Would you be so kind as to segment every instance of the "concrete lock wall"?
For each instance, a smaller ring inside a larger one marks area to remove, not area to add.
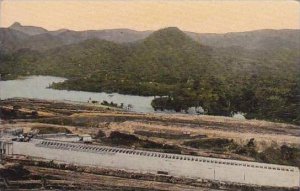
[[[13,152],[13,143],[9,141],[4,141],[0,140],[0,154],[7,155],[11,155]]]
[[[299,187],[299,169],[296,167],[249,162],[193,156],[161,153],[127,149],[79,144],[45,140],[39,140],[35,139],[30,142],[13,142],[13,154],[26,155],[82,165],[86,165],[99,166],[109,168],[146,173],[158,173],[158,171],[162,171],[166,172],[170,175],[178,177],[183,177],[214,180],[264,186],[287,187]]]

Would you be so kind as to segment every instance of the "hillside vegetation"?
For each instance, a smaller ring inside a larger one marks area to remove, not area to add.
[[[38,74],[68,77],[68,81],[52,85],[53,88],[99,92],[103,91],[139,95],[152,95],[159,96],[151,103],[155,109],[173,109],[177,111],[186,110],[190,107],[202,106],[206,114],[215,115],[230,115],[235,112],[241,112],[246,113],[246,117],[288,122],[300,124],[300,107],[299,102],[300,80],[300,51],[296,46],[300,45],[299,40],[291,41],[286,38],[278,39],[263,37],[257,43],[257,48],[253,45],[242,47],[232,45],[228,43],[224,46],[208,46],[194,40],[177,28],[173,27],[159,30],[152,33],[146,38],[132,43],[120,44],[104,40],[91,39],[75,44],[60,46],[56,48],[43,51],[35,51],[27,48],[9,53],[0,54],[1,64],[0,71],[3,77],[7,79],[22,75],[29,75]]]

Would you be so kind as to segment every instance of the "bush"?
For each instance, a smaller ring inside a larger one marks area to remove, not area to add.
[[[105,137],[106,135],[102,130],[98,130],[97,134],[95,135],[95,139],[97,139]]]
[[[122,145],[131,146],[135,143],[137,143],[141,140],[139,138],[134,135],[133,135],[122,133],[118,131],[113,131],[108,138],[110,143],[116,145]]]
[[[232,150],[238,147],[238,145],[232,140],[220,138],[209,138],[205,139],[193,140],[184,142],[184,146],[185,145],[195,148],[211,149],[217,151],[221,151]]]
[[[262,152],[258,154],[257,159],[263,162],[270,163],[280,164],[285,165],[289,165],[296,166],[300,167],[300,150],[299,148],[291,147],[286,145],[282,145],[280,148],[276,148],[270,147],[266,149]]]

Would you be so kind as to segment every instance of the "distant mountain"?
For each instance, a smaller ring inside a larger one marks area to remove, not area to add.
[[[119,43],[123,43],[134,42],[145,38],[151,34],[153,32],[151,31],[138,31],[127,29],[109,29],[111,30],[92,31],[87,31],[86,34],[89,38],[96,38],[100,39],[114,42]]]
[[[56,36],[64,41],[68,44],[75,43],[85,40],[94,38],[120,43],[132,42],[146,38],[151,32],[152,31],[136,31],[128,29],[116,29],[96,30],[78,31],[74,31],[66,29],[62,29],[55,31],[49,31],[45,29],[40,27],[30,26],[24,26],[17,22],[12,25],[8,28],[22,32],[31,36],[44,34],[47,33]]]
[[[120,44],[105,40],[100,40],[95,38],[73,44],[63,46],[45,51],[41,60],[37,60],[41,64],[32,71],[38,70],[40,71],[54,73],[62,76],[73,77],[85,75],[90,76],[98,71],[111,73],[110,72],[116,73],[120,75],[121,70],[125,75],[127,72],[135,75],[131,78],[143,78],[150,77],[146,80],[163,81],[168,77],[170,81],[177,78],[169,71],[173,67],[177,70],[176,75],[180,73],[181,77],[193,71],[197,68],[197,71],[201,72],[201,66],[207,65],[211,56],[211,49],[194,41],[176,27],[159,30],[153,33],[146,38],[135,43],[125,44]],[[45,42],[44,39],[49,42],[56,42],[51,45],[56,46],[62,41],[57,41],[57,38],[47,34],[32,36],[25,41],[25,46],[30,47],[34,45],[29,43],[33,41],[35,46],[39,41],[39,47],[42,47]],[[61,67],[66,68],[61,71]],[[148,73],[152,73],[151,78]],[[52,37],[53,39],[49,41]]]
[[[24,26],[17,22],[6,29],[6,34],[8,30],[12,33],[17,33],[13,31],[17,31],[24,34],[28,38],[21,38],[11,39],[10,46],[7,46],[8,50],[15,50],[25,48],[42,51],[64,45],[72,44],[81,42],[90,39],[97,39],[110,41],[118,43],[127,43],[137,41],[145,38],[150,35],[152,31],[136,31],[128,29],[116,29],[98,30],[78,31],[74,31],[66,29],[62,29],[55,31],[49,31],[45,29],[40,27],[28,26]],[[4,33],[0,38],[0,42],[4,43]],[[15,44],[21,45],[23,46],[15,46],[14,48],[10,48]],[[10,35],[16,35],[12,34]]]
[[[29,38],[29,36],[22,32],[10,29],[11,28],[0,28],[0,52],[5,52],[14,51],[18,49],[22,46],[22,42]]]
[[[49,32],[45,29],[40,27],[32,26],[24,26],[19,23],[20,22],[16,22],[9,27],[9,28],[15,30],[22,32],[29,35],[37,35]]]
[[[91,70],[87,70],[89,74],[95,72],[94,67],[102,67],[100,60],[104,55],[108,56],[105,62],[117,67],[120,71],[134,73],[131,77],[140,78],[151,81],[182,80],[188,78],[196,78],[199,72],[208,75],[213,73],[224,72],[225,68],[229,68],[231,73],[241,73],[256,74],[260,72],[262,66],[270,72],[281,67],[283,62],[290,67],[280,68],[283,70],[291,68],[300,69],[299,65],[300,53],[299,30],[265,30],[240,33],[218,34],[199,34],[182,31],[174,26],[156,31],[140,32],[124,29],[76,32],[64,29],[30,36],[18,31],[11,29],[0,29],[0,38],[2,45],[2,49],[28,49],[42,51],[45,59],[38,62],[54,66],[58,65],[58,68],[64,64],[78,64],[83,67],[89,64],[93,65]],[[74,70],[71,65],[59,73],[68,77],[73,76],[74,72],[68,72],[69,69]],[[114,62],[109,61],[110,56],[114,57]],[[88,63],[81,63],[86,60]],[[79,71],[75,76],[80,75]],[[66,71],[66,76],[62,73]],[[43,68],[50,68],[46,66]],[[122,42],[126,44],[120,44]]]
[[[25,73],[37,73],[70,77],[90,77],[94,75],[107,75],[121,79],[138,80],[159,83],[169,83],[199,79],[199,73],[202,77],[207,76],[230,76],[242,74],[253,75],[257,75],[266,71],[270,74],[275,73],[279,70],[283,73],[293,73],[300,68],[299,60],[300,56],[299,48],[296,48],[297,40],[293,42],[286,40],[285,47],[283,41],[277,46],[268,47],[263,39],[268,39],[268,36],[262,39],[264,46],[260,46],[256,49],[248,48],[253,46],[245,44],[246,48],[227,43],[226,46],[208,46],[204,43],[200,43],[192,39],[184,32],[175,27],[170,27],[153,32],[145,38],[131,43],[122,44],[100,39],[105,37],[102,33],[113,34],[120,34],[120,31],[87,31],[87,38],[80,32],[64,30],[60,32],[58,36],[47,33],[26,37],[18,47],[43,50],[42,57],[30,65],[29,70]],[[276,31],[275,35],[283,35],[284,31],[280,32]],[[205,41],[214,42],[213,38]],[[31,66],[36,63],[39,66]],[[129,31],[126,36],[133,31]],[[293,71],[289,70],[294,67]],[[252,35],[249,39],[253,39]],[[130,73],[130,77],[126,76]],[[288,38],[281,37],[280,39]],[[89,40],[82,40],[85,38]]]
[[[62,46],[66,44],[64,40],[48,33],[41,33],[43,34],[34,35],[30,36],[22,41],[21,45],[19,46],[21,49],[26,48],[30,48],[28,49],[42,51],[58,47]]]
[[[300,48],[300,30],[288,29],[279,30],[263,29],[265,30],[260,30],[245,32],[235,32],[223,34],[202,34],[187,32],[188,35],[195,40],[201,43],[209,46],[225,48],[228,47],[241,47],[247,49],[262,49],[285,48]]]
[[[63,40],[66,44],[78,43],[79,42],[90,39],[96,39],[105,40],[118,43],[125,43],[132,42],[146,38],[151,32],[152,31],[137,31],[126,29],[114,29],[108,30],[110,29],[106,30],[99,30],[79,31],[75,31],[67,30],[60,33],[56,34],[56,36]],[[51,32],[51,34],[58,33],[54,31],[55,32]]]
[[[85,41],[62,46],[44,51],[41,55],[40,59],[36,60],[32,63],[27,63],[28,69],[24,68],[24,73],[41,74],[49,74],[70,77],[90,77],[94,75],[99,75],[108,74],[111,78],[115,77],[127,79],[128,73],[132,74],[128,80],[138,79],[142,79],[146,81],[161,82],[167,80],[171,82],[189,74],[194,76],[201,72],[205,73],[204,69],[210,61],[212,50],[208,47],[202,45],[189,38],[185,33],[174,27],[156,31],[146,38],[135,43],[124,44],[120,44],[105,40],[93,39],[89,39]],[[42,47],[46,44],[47,47],[52,46],[56,46],[61,43],[56,36],[46,33],[38,35],[31,36],[25,40],[23,46],[32,47],[37,46]],[[68,32],[70,36],[69,30],[61,33],[64,34]],[[31,58],[34,56],[28,56]]]
[[[66,29],[62,29],[55,31],[48,31],[44,28],[31,26],[24,26],[19,23],[15,23],[7,29],[21,32],[32,37],[32,41],[23,43],[24,38],[11,39],[11,44],[23,44],[23,46],[17,46],[13,49],[24,48],[29,48],[35,50],[44,50],[54,48],[59,46],[77,43],[90,39],[97,39],[109,41],[117,43],[129,43],[138,41],[147,38],[154,31],[136,31],[128,29],[116,29],[98,30],[74,31]],[[291,49],[300,48],[300,30],[294,30],[288,29],[280,30],[276,30],[264,29],[266,30],[261,30],[245,32],[237,32],[222,34],[202,34],[186,31],[185,33],[194,40],[202,44],[216,48],[232,48],[236,47],[251,50],[283,49],[284,48]],[[5,36],[0,36],[0,42],[5,40],[1,39]],[[47,46],[47,39],[49,42],[49,46]],[[39,37],[33,37],[37,35]]]

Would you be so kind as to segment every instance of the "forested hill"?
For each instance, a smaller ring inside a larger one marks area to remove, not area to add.
[[[134,42],[122,44],[104,40],[90,39],[79,43],[64,45],[44,51],[35,51],[27,48],[12,52],[1,54],[1,65],[0,72],[5,79],[21,75],[43,74],[67,77],[69,80],[63,83],[53,85],[54,88],[68,89],[101,92],[101,91],[122,93],[138,95],[151,95],[168,96],[155,99],[152,104],[155,109],[168,109],[183,110],[193,106],[202,106],[207,114],[218,115],[228,115],[238,111],[246,113],[246,118],[256,118],[290,122],[299,124],[300,118],[299,92],[300,80],[300,52],[296,45],[297,39],[291,43],[289,38],[280,38],[277,43],[275,38],[272,47],[261,45],[271,43],[269,37],[257,39],[260,48],[254,48],[235,46],[210,46],[197,42],[184,32],[175,27],[170,27],[153,32],[145,38]]]

